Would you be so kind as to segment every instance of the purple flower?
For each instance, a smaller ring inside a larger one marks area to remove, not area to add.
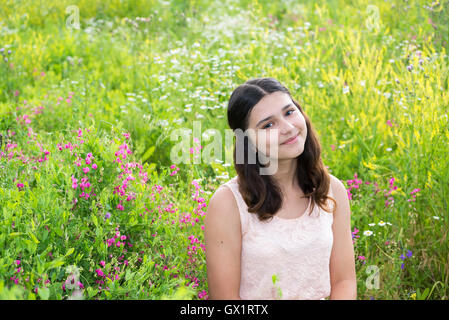
[[[407,70],[410,72],[413,68],[412,64],[411,66],[410,64],[408,67],[407,65]]]
[[[109,212],[108,211],[105,215],[105,219],[109,219],[111,217],[111,213]]]
[[[399,257],[403,260],[407,259],[406,258],[403,254]]]
[[[401,264],[401,269],[404,269],[404,263]]]
[[[409,259],[412,255],[412,251],[408,250],[407,254],[406,255]]]

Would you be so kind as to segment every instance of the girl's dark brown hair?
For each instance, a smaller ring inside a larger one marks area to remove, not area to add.
[[[231,95],[227,109],[228,124],[232,130],[240,129],[244,132],[248,129],[250,111],[265,96],[278,91],[287,93],[304,117],[307,127],[307,135],[303,153],[297,157],[297,166],[296,175],[299,185],[307,198],[312,196],[312,204],[309,215],[312,213],[316,204],[327,212],[335,213],[336,203],[335,199],[327,196],[330,186],[330,176],[321,159],[321,147],[316,133],[309,119],[303,111],[298,102],[293,99],[288,89],[274,78],[259,78],[249,80],[235,89]],[[271,219],[282,206],[282,192],[276,181],[269,175],[259,175],[260,168],[265,166],[259,162],[256,149],[256,164],[248,163],[250,148],[250,143],[246,134],[243,139],[244,163],[240,164],[236,162],[236,142],[234,142],[233,159],[239,182],[239,190],[248,207],[248,211],[257,214],[260,221]],[[334,203],[333,211],[326,206],[327,199],[331,199]]]

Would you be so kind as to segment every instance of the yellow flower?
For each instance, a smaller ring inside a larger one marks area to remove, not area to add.
[[[410,295],[410,298],[414,300],[416,300],[416,293],[414,293]]]

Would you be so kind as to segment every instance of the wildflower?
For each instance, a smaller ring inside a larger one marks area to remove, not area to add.
[[[100,264],[103,268],[105,265],[105,261],[101,260],[103,261],[100,261]]]
[[[408,250],[407,254],[406,255],[409,259],[412,255],[412,251]]]
[[[402,253],[400,257],[401,260],[405,260],[406,258]]]
[[[345,94],[349,93],[350,89],[349,91],[349,86],[344,86],[343,89],[343,94]]]
[[[384,226],[387,224],[385,222],[381,220],[378,224],[380,226]]]
[[[101,269],[97,269],[94,271],[98,274],[96,275],[103,277],[104,275],[103,271]]]
[[[105,219],[109,219],[111,217],[111,213],[109,212],[108,211],[105,215]]]
[[[83,167],[83,171],[86,175],[90,170],[89,167],[85,167],[84,169]]]
[[[93,165],[92,163],[92,168],[93,170],[97,169],[97,165],[94,163]]]
[[[374,233],[372,231],[368,230],[367,230],[362,233],[366,236],[370,236]]]
[[[20,265],[21,261],[20,260],[16,260],[14,261],[16,265]]]
[[[441,218],[437,216],[433,216],[433,217],[435,220],[439,220]]]
[[[24,184],[22,183],[18,183],[17,186],[19,188],[23,188],[24,186]]]

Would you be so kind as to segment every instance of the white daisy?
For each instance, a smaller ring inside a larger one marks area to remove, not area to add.
[[[383,221],[381,221],[377,224],[380,226],[384,226],[387,224]]]
[[[435,220],[439,220],[441,218],[437,216],[433,216],[433,217]]]
[[[372,231],[368,230],[367,230],[362,233],[366,236],[370,236],[374,233]]]
[[[367,224],[372,227],[373,225],[374,227],[375,223],[369,223],[371,224]]]

